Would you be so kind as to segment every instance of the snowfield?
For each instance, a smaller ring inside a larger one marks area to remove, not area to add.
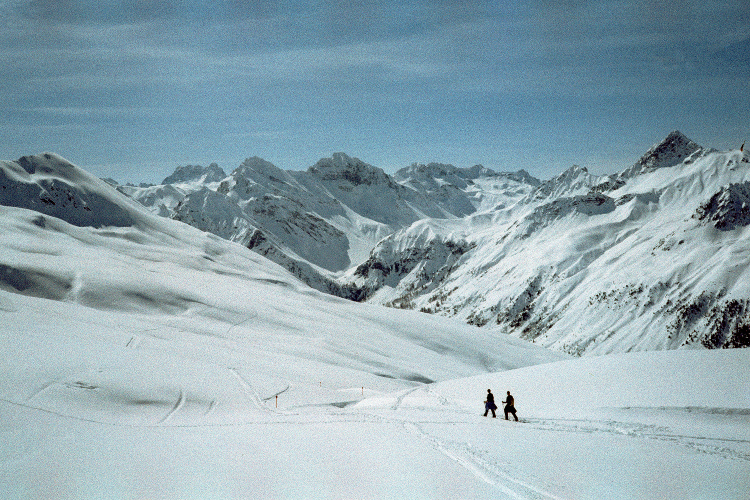
[[[103,182],[50,154],[26,163],[3,162],[2,174],[24,189],[4,190],[0,211],[0,497],[19,499],[498,499],[577,499],[748,498],[750,471],[750,350],[693,349],[572,358],[513,337],[446,318],[350,302],[312,290],[279,266],[241,246],[176,221],[155,216]],[[514,395],[521,423],[482,417],[484,396],[490,387],[500,403],[508,390]]]

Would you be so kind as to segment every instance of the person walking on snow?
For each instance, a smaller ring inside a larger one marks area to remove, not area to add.
[[[485,411],[484,416],[486,417],[489,411],[493,412],[492,413],[492,417],[496,419],[496,415],[495,411],[497,407],[494,401],[494,395],[492,394],[490,388],[486,391],[488,392],[485,403]]]
[[[514,406],[514,398],[508,390],[506,400],[502,402],[505,403],[504,412],[506,421],[508,418],[508,414],[511,413],[514,417],[517,422],[518,418],[516,414],[516,410]]]

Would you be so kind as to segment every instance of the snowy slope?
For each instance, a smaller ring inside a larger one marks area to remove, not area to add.
[[[103,181],[74,166],[57,155],[47,153],[42,155],[22,157],[16,162],[0,161],[0,205],[21,207],[55,217],[62,218],[72,224],[79,226],[129,226],[137,221],[128,210],[124,208],[114,200],[120,197]]]
[[[499,498],[630,499],[697,498],[746,499],[750,478],[750,370],[750,349],[712,351],[690,350],[600,356],[535,366],[506,372],[434,384],[427,390],[400,395],[399,408],[406,418],[422,419],[415,427],[436,448],[460,462],[498,489]],[[464,424],[447,422],[460,421],[451,412],[476,415],[481,398],[490,387],[500,402],[511,391],[521,423],[499,421],[499,425],[478,425],[468,416]],[[357,406],[371,410],[391,407],[384,398],[373,398]],[[426,418],[427,408],[440,417]]]
[[[423,386],[419,374],[448,374],[451,355],[424,355],[408,339],[426,341],[420,332],[440,333],[433,318],[332,300],[324,312],[310,299],[286,310],[294,290],[283,286],[273,302],[253,294],[254,317],[242,316],[241,304],[180,312],[172,298],[124,313],[133,299],[119,300],[117,310],[106,310],[0,292],[0,316],[9,327],[0,338],[5,355],[0,364],[0,496],[21,499],[50,498],[366,498],[584,499],[742,498],[750,485],[750,402],[747,391],[750,350],[679,351],[584,358]],[[521,423],[483,418],[481,401],[489,386],[500,398],[507,389],[514,393]],[[353,345],[351,334],[328,342],[355,318],[375,335]],[[226,299],[242,280],[232,277],[223,291],[210,277],[210,297]],[[513,356],[541,362],[540,350],[518,344]],[[145,267],[147,273],[160,268],[183,278],[191,278],[186,269],[175,264]],[[377,365],[382,374],[406,376],[402,381],[368,373]],[[474,357],[472,342],[465,344],[467,358]],[[124,287],[121,279],[113,281],[115,294]],[[379,332],[389,332],[386,342],[378,341]],[[190,279],[179,280],[190,292]]]
[[[54,390],[32,397],[44,407],[46,394],[55,399],[80,397],[93,397],[107,410],[111,404],[119,408],[128,402],[114,397],[122,381],[107,379],[154,356],[167,356],[179,365],[196,364],[212,371],[222,370],[222,379],[247,370],[259,378],[257,385],[287,390],[293,400],[326,378],[349,380],[344,388],[329,380],[327,390],[314,392],[334,399],[339,389],[364,386],[371,390],[389,390],[458,375],[511,368],[559,356],[521,341],[483,334],[453,321],[358,304],[315,292],[293,279],[285,271],[241,247],[169,220],[156,220],[172,231],[165,234],[132,228],[91,230],[24,210],[3,207],[1,280],[4,338],[13,344],[5,352],[18,354],[7,359],[6,392],[23,401],[34,392],[35,378],[60,370],[85,379],[102,391],[54,395]],[[127,356],[114,375],[88,365],[108,350]],[[15,359],[36,360],[27,370],[12,375]],[[141,359],[128,348],[146,353]],[[153,383],[165,384],[159,376]],[[139,368],[153,373],[154,367]]]
[[[449,164],[431,163],[425,165],[414,163],[408,167],[401,169],[394,174],[394,178],[400,183],[416,190],[437,203],[448,213],[458,216],[465,216],[476,212],[513,204],[541,183],[533,177],[523,170],[512,173],[504,172],[498,173],[479,165],[468,168],[460,168]]]

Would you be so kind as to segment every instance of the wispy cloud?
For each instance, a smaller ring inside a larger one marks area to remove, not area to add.
[[[698,114],[686,101],[712,103],[715,108],[749,90],[750,3],[745,0],[702,2],[695,0],[537,0],[514,3],[458,0],[386,2],[375,0],[324,0],[313,5],[305,2],[206,0],[0,0],[0,107],[8,124],[27,124],[34,119],[48,123],[107,123],[111,135],[138,137],[161,143],[160,154],[225,144],[225,154],[240,147],[280,146],[300,151],[310,147],[343,149],[348,143],[360,148],[364,136],[395,147],[411,147],[409,137],[424,147],[444,143],[443,150],[466,156],[472,148],[495,154],[481,139],[514,141],[518,149],[527,146],[520,133],[593,126],[591,134],[599,134],[614,110],[621,115],[650,115],[666,101],[694,120]],[[178,147],[166,143],[189,136],[193,140]],[[190,127],[200,129],[203,136],[196,140]],[[74,142],[89,144],[73,132]]]
[[[102,118],[145,117],[152,118],[158,115],[166,116],[169,112],[165,108],[136,106],[132,106],[128,107],[124,106],[115,107],[107,106],[69,106],[65,107],[59,106],[48,106],[44,107],[18,108],[20,112],[22,110],[27,112],[54,117],[89,118]]]

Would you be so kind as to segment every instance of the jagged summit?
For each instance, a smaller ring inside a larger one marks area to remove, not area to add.
[[[474,179],[483,176],[489,176],[496,175],[496,172],[481,165],[477,165],[467,168],[461,168],[453,165],[433,162],[426,164],[414,163],[399,170],[393,176],[399,180],[415,177],[422,177],[427,176],[435,178],[445,178],[450,176],[454,176],[466,179]]]
[[[651,147],[635,164],[624,171],[619,176],[620,179],[625,179],[661,168],[671,167],[693,159],[707,152],[704,148],[693,141],[676,129],[670,133],[665,139]]]
[[[584,167],[578,165],[574,165],[557,176],[540,183],[536,189],[530,194],[529,199],[538,200],[553,197],[581,195],[587,193],[590,189],[599,184],[602,178],[592,174]]]
[[[340,152],[319,161],[306,171],[285,171],[258,157],[249,158],[219,183],[191,182],[143,188],[117,186],[120,191],[151,207],[152,211],[237,242],[276,262],[316,289],[355,300],[420,310],[455,317],[576,355],[698,346],[733,347],[749,346],[747,313],[750,299],[747,228],[750,224],[750,169],[747,152],[706,150],[676,130],[650,149],[627,171],[598,177],[577,164],[545,182],[537,181],[526,172],[498,173],[479,165],[463,168],[441,163],[412,164],[391,177],[380,169]],[[95,205],[96,193],[136,216],[108,185],[53,155],[43,155],[1,164],[5,191],[0,194],[14,204],[81,225],[114,225],[128,222],[101,218],[111,210]],[[180,169],[183,180],[203,173],[199,167]],[[20,194],[29,204],[17,204]]]
[[[534,186],[539,186],[542,182],[541,180],[533,176],[523,169],[520,169],[514,172],[502,172],[497,175],[507,177],[513,180]]]
[[[388,184],[392,183],[391,178],[380,168],[376,167],[364,162],[358,158],[353,158],[342,152],[338,152],[333,154],[331,158],[322,158],[314,165],[310,167],[307,172],[315,176],[324,181],[333,180],[346,180],[355,186],[360,185]]]
[[[453,179],[473,180],[483,177],[500,177],[535,186],[539,185],[541,181],[522,169],[515,172],[498,172],[478,164],[471,167],[457,167],[451,164],[446,164],[434,162],[423,164],[416,162],[395,172],[394,176],[398,181],[413,180],[423,180],[427,178],[448,180]]]
[[[701,148],[701,146],[691,140],[679,131],[675,130],[668,135],[663,141],[651,147],[636,163],[646,168],[653,169],[672,166],[680,162]]]
[[[270,162],[264,159],[257,156],[253,156],[244,160],[243,163],[234,171],[244,170],[249,169],[260,173],[271,172],[275,172],[281,170]]]
[[[180,166],[175,169],[174,173],[164,179],[161,184],[177,184],[195,182],[203,183],[218,182],[226,177],[226,173],[216,163],[212,163],[207,167],[203,167],[199,165],[190,165]]]
[[[255,156],[248,158],[232,173],[232,177],[237,178],[243,177],[258,182],[264,183],[269,180],[275,183],[287,183],[294,182],[288,173],[270,162],[260,157]]]

